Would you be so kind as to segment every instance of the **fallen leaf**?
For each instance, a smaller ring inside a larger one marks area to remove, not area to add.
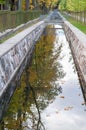
[[[68,111],[74,108],[71,106],[67,106],[69,107],[64,108],[64,110]]]
[[[82,105],[86,105],[86,102],[83,102]]]
[[[64,96],[60,96],[60,98],[66,98]]]
[[[64,108],[64,110],[68,111],[69,109],[68,108]]]

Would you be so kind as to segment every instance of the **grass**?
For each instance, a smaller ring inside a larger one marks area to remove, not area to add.
[[[9,34],[6,36],[5,36],[1,39],[0,40],[0,44],[4,43],[5,41],[19,33],[25,29],[32,26],[38,22],[39,20],[36,21],[31,23],[30,23],[26,26],[25,26],[22,28],[20,28],[15,32],[11,34]]]
[[[82,24],[81,22],[77,22],[77,21],[70,17],[68,17],[64,15],[65,18],[72,24],[84,33],[86,34],[86,25]]]

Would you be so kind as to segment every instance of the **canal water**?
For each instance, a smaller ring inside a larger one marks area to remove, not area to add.
[[[27,66],[21,77],[21,79],[18,84],[15,92],[11,100],[6,113],[5,113],[2,121],[0,125],[0,130],[73,130],[86,130],[86,108],[85,103],[79,82],[77,74],[73,60],[69,46],[66,40],[64,32],[59,25],[49,25],[45,30],[42,36],[36,45],[33,56],[32,62],[30,66],[27,65]]]

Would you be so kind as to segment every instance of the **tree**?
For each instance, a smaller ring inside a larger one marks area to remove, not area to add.
[[[76,11],[81,11],[86,10],[86,0],[61,0],[60,5],[60,9],[64,10],[73,11],[78,12]]]
[[[26,10],[28,10],[30,5],[30,1],[29,0],[25,0],[26,4]]]
[[[8,5],[9,1],[7,0],[0,0],[1,9],[7,10],[9,8]]]

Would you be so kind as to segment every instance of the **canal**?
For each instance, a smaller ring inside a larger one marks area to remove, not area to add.
[[[78,78],[76,70],[71,53],[69,46],[66,40],[64,32],[61,27],[61,26],[52,24],[54,25],[49,25],[45,30],[39,41],[37,43],[35,47],[33,56],[31,64],[27,65],[26,68],[23,73],[12,98],[8,106],[8,108],[4,115],[3,119],[0,125],[0,130],[73,130],[85,130],[86,128],[86,108],[85,103]]]

